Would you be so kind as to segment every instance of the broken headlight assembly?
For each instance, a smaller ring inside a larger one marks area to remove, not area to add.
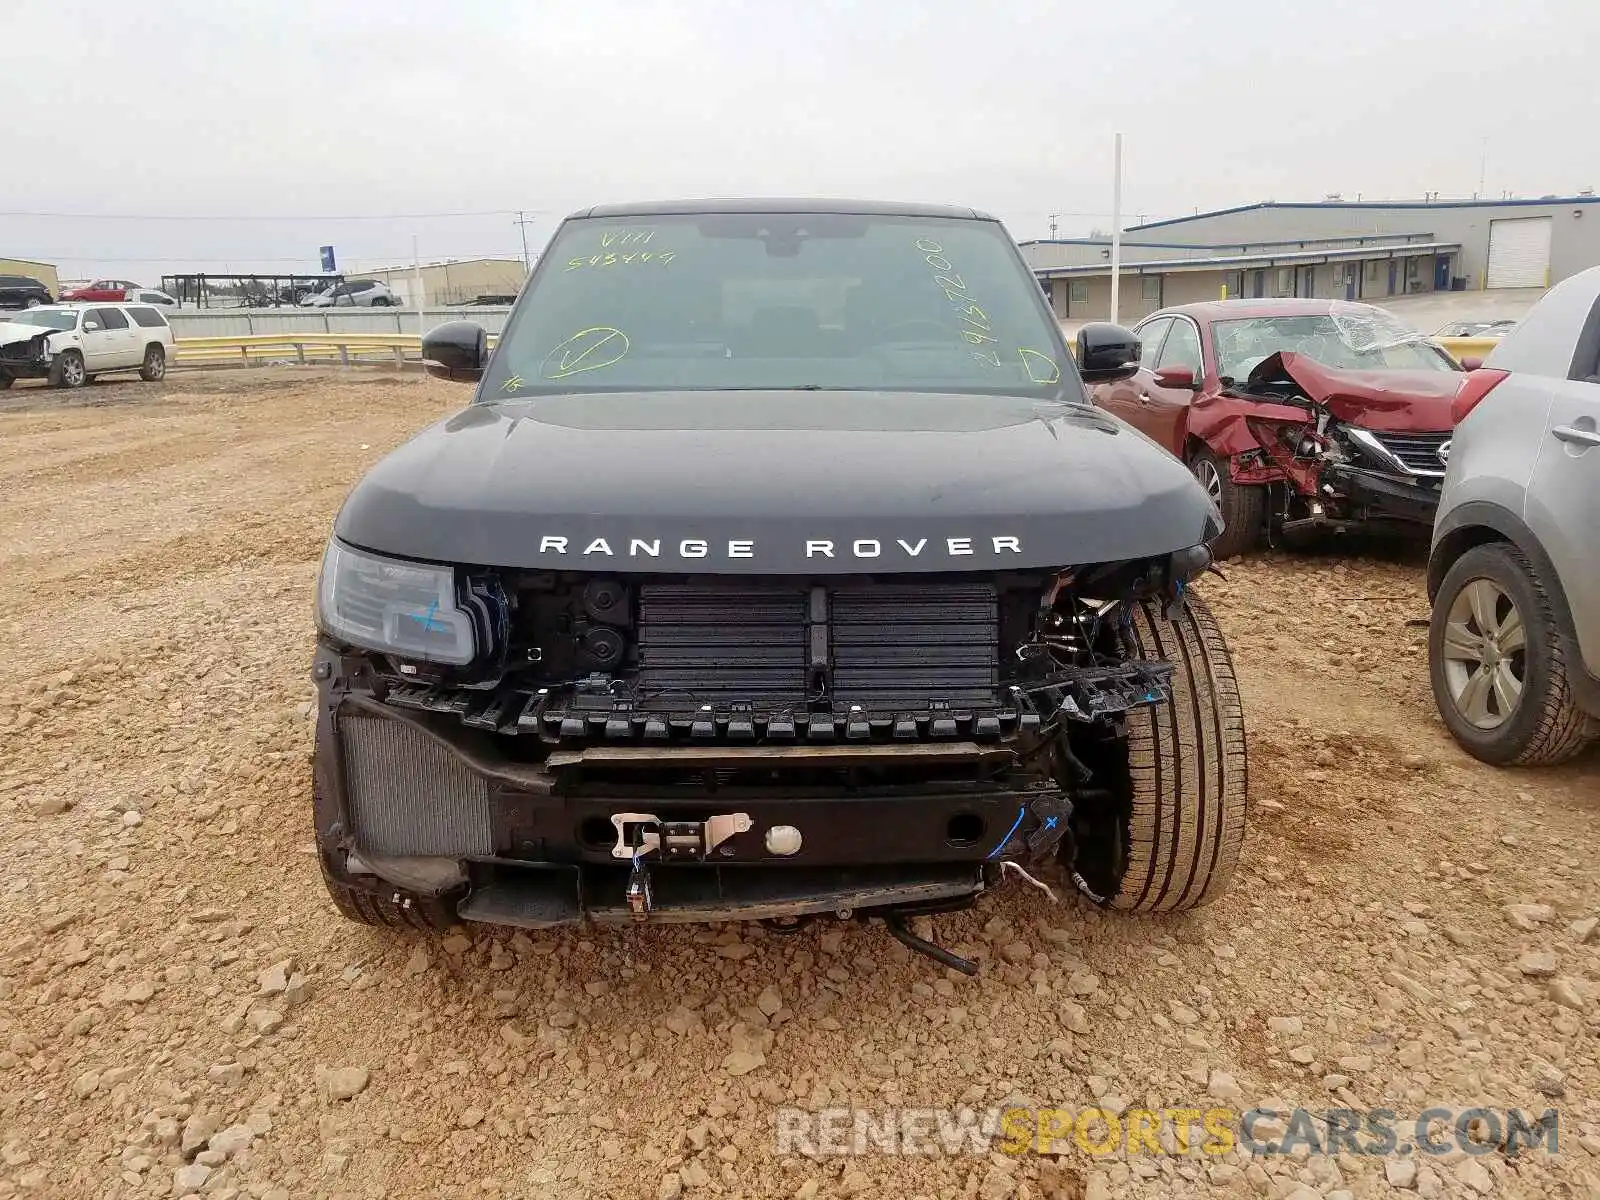
[[[480,645],[473,612],[459,601],[454,570],[451,566],[397,560],[354,549],[330,539],[318,580],[317,624],[327,635],[356,647],[428,663],[463,666],[473,663]]]

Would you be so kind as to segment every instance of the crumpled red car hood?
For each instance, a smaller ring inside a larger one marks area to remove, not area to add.
[[[1261,362],[1249,375],[1252,384],[1286,376],[1297,384],[1308,398],[1326,407],[1339,421],[1382,432],[1436,432],[1452,430],[1451,404],[1466,374],[1454,371],[1352,370],[1331,368],[1302,353],[1277,352]]]

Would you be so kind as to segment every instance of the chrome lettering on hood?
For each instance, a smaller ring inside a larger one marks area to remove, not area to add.
[[[1001,535],[979,540],[969,536],[951,536],[940,539],[919,538],[912,542],[902,538],[885,540],[871,537],[843,540],[827,539],[801,539],[804,559],[917,559],[942,556],[954,559],[975,555],[977,545],[986,539],[993,554],[1022,554],[1021,537]],[[678,559],[685,560],[706,559],[713,554],[713,545],[707,539],[619,538],[596,537],[585,544],[579,539],[557,534],[540,534],[538,554],[587,558]],[[756,539],[730,539],[724,544],[727,559],[756,560],[762,558]]]

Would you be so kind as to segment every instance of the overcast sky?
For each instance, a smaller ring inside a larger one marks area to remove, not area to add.
[[[529,242],[539,246],[562,214],[591,202],[701,195],[800,194],[966,202],[1001,215],[1018,239],[1046,236],[1053,211],[1062,237],[1110,227],[1112,133],[1126,134],[1125,221],[1265,200],[1473,194],[1486,141],[1488,194],[1538,195],[1600,185],[1600,97],[1592,56],[1600,41],[1600,5],[1590,0],[1346,0],[1312,5],[1274,0],[1149,0],[1085,5],[1037,0],[750,0],[449,0],[0,0],[0,255],[58,262],[64,277],[123,276],[150,283],[171,270],[316,270],[316,246],[332,241],[345,271],[410,259],[414,234],[425,258],[520,254],[512,209],[536,213]]]

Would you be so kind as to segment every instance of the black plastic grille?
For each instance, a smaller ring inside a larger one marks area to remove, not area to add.
[[[992,704],[998,684],[996,591],[992,586],[979,584],[921,586],[920,584],[849,586],[832,590],[830,631],[833,654],[833,693],[838,700],[874,709],[923,709],[936,700],[959,706]]]
[[[980,583],[852,584],[826,588],[826,603],[817,603],[813,587],[710,584],[648,584],[639,589],[639,697],[646,708],[657,708],[691,699],[704,703],[800,704],[819,698],[810,654],[818,623],[824,626],[829,699],[870,709],[925,709],[937,701],[955,706],[993,704],[998,684],[997,596],[994,586]]]
[[[805,700],[808,589],[684,584],[651,584],[640,587],[638,616],[639,694],[647,707],[664,706],[662,702],[695,699],[707,704],[741,699],[764,704],[799,704]]]
[[[1394,433],[1373,431],[1372,435],[1392,454],[1413,471],[1435,473],[1443,473],[1446,464],[1439,458],[1438,450],[1452,436],[1450,432],[1427,433]]]

